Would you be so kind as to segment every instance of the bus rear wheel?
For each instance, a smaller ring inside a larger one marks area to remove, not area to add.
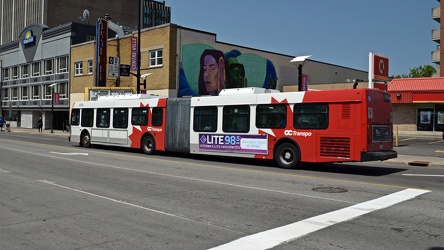
[[[142,141],[142,146],[141,144],[142,150],[145,154],[150,155],[154,154],[155,150],[155,141],[153,137],[151,136],[145,136]]]
[[[299,151],[295,145],[290,143],[282,143],[282,144],[278,146],[276,150],[275,149],[274,159],[277,165],[281,168],[288,169],[292,169],[297,168],[300,164]]]
[[[90,135],[88,133],[84,133],[83,135],[82,133],[81,142],[81,146],[82,146],[86,148],[90,148],[91,146],[91,142]]]

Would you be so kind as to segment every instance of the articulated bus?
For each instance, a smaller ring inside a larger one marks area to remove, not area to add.
[[[362,162],[397,158],[397,153],[393,150],[392,121],[392,107],[389,94],[375,89],[357,89],[287,92],[258,88],[223,89],[218,96],[210,96],[171,98],[143,94],[100,97],[97,101],[76,102],[72,107],[71,118],[70,141],[78,143],[82,146],[89,147],[95,144],[128,147],[142,150],[146,154],[153,154],[157,151],[161,151],[274,160],[280,168],[297,168],[302,163]]]

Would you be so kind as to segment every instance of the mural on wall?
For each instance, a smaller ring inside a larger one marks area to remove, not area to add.
[[[179,86],[178,97],[187,96],[214,95],[218,95],[221,90],[227,88],[256,87],[271,89],[276,89],[278,79],[275,68],[272,62],[267,59],[252,53],[247,53],[243,54],[238,50],[233,50],[225,52],[216,49],[206,44],[189,44],[182,46],[182,61],[179,71]]]

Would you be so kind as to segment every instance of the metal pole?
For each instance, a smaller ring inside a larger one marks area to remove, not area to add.
[[[141,27],[142,23],[141,18],[142,20],[142,13],[141,15],[142,9],[142,4],[143,0],[139,0],[139,8],[138,27],[138,43],[137,47],[138,59],[137,78],[136,94],[139,94],[140,92],[140,79],[141,75],[140,71],[141,63],[141,55],[140,51],[141,35]]]
[[[303,65],[301,64],[299,64],[298,67],[298,91],[302,91],[302,69]]]
[[[2,61],[0,58],[0,116],[3,116],[3,107],[2,109],[3,101],[3,74]]]
[[[55,133],[53,131],[53,121],[54,105],[54,86],[52,86],[51,89],[51,97],[52,95],[51,104],[51,133]]]

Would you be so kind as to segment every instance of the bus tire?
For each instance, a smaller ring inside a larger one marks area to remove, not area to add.
[[[148,155],[151,155],[155,153],[155,141],[153,137],[149,135],[143,138],[141,146],[143,152]]]
[[[300,164],[300,160],[299,151],[295,145],[291,143],[283,143],[278,146],[276,150],[275,149],[274,159],[277,165],[281,168],[288,169],[292,169],[297,168]]]
[[[91,139],[89,133],[86,132],[82,134],[81,139],[81,146],[85,147],[86,148],[90,148],[91,146]]]

